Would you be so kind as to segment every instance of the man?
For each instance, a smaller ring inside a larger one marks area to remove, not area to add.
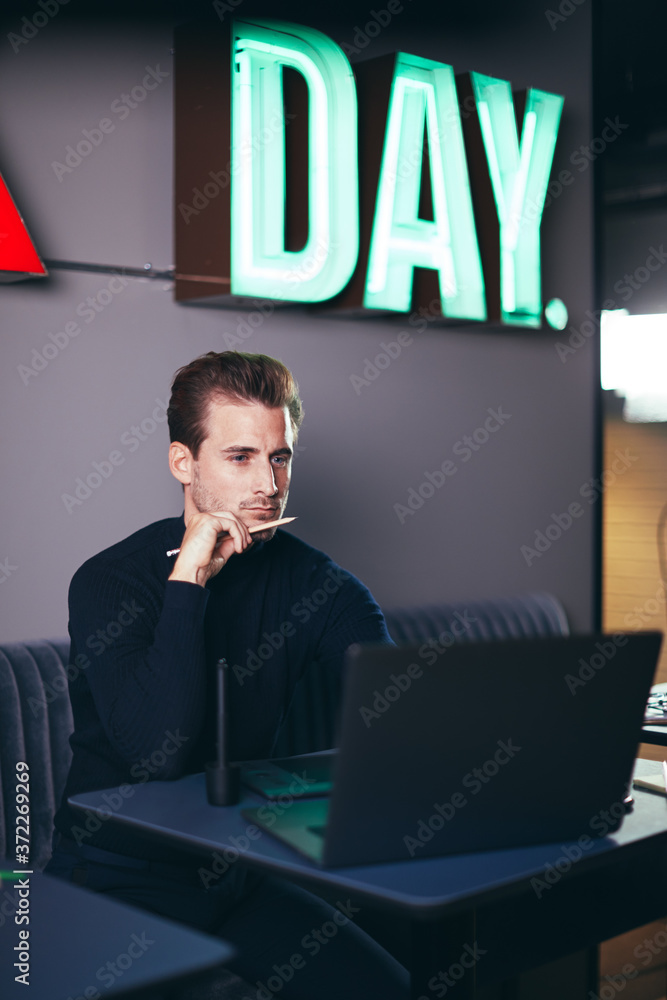
[[[287,503],[294,449],[303,414],[296,383],[283,363],[266,356],[228,351],[204,355],[176,372],[168,411],[171,472],[184,487],[184,516],[154,522],[84,563],[72,580],[69,593],[71,661],[93,649],[90,664],[69,683],[75,729],[71,739],[73,758],[60,808],[56,812],[53,857],[44,870],[232,940],[239,956],[230,966],[247,980],[261,983],[302,948],[306,936],[336,916],[337,937],[299,969],[281,993],[285,998],[351,996],[407,997],[407,972],[342,913],[306,891],[234,864],[216,878],[200,858],[69,808],[66,797],[83,791],[175,778],[202,771],[215,754],[215,663],[223,655],[232,668],[229,750],[232,761],[269,757],[298,680],[312,661],[320,669],[340,671],[345,650],[354,641],[390,642],[381,611],[364,585],[322,553],[283,530],[272,528],[250,535],[248,528],[280,518]],[[286,639],[258,668],[254,651],[276,632]],[[309,601],[315,593],[326,593],[325,603]]]

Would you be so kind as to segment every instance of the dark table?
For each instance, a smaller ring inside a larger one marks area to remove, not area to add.
[[[238,806],[217,808],[207,804],[203,773],[168,782],[155,781],[135,786],[134,792],[111,817],[99,791],[73,796],[69,803],[166,842],[201,852],[202,866],[212,869],[216,857],[245,864],[294,881],[314,890],[334,890],[355,902],[409,919],[412,937],[412,997],[434,998],[433,977],[455,968],[458,976],[463,955],[482,954],[447,991],[447,997],[474,997],[477,986],[509,979],[523,971],[583,949],[667,914],[667,799],[647,792],[635,791],[636,806],[616,834],[592,840],[584,849],[576,843],[536,845],[507,850],[323,870],[265,832],[251,838],[240,810],[266,801],[246,790]],[[661,769],[655,762],[642,762],[643,773]],[[593,972],[588,988],[596,988]]]
[[[125,997],[162,998],[162,986],[175,984],[203,971],[223,964],[233,956],[235,950],[225,942],[57,878],[40,872],[16,877],[29,883],[27,887],[4,879],[0,891],[0,996],[5,1000],[69,1000],[94,1000],[121,993]],[[13,966],[22,957],[13,948],[24,943],[18,934],[22,930],[28,930],[29,985],[14,981],[23,970]],[[30,922],[14,923],[17,907],[22,916],[26,911]],[[12,872],[12,860],[0,859],[1,870]]]

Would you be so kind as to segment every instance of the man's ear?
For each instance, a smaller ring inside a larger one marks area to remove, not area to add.
[[[179,442],[171,442],[169,450],[169,467],[172,474],[183,486],[190,484],[192,480],[194,461],[192,454],[187,446]]]

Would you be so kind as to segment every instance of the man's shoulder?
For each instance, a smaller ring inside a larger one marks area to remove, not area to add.
[[[113,573],[116,567],[123,566],[134,574],[144,569],[149,576],[156,573],[158,569],[168,563],[167,549],[180,545],[184,531],[183,516],[172,518],[166,518],[149,524],[87,559],[75,573],[72,581],[72,585],[84,583],[94,577]]]
[[[310,621],[315,630],[335,629],[344,645],[360,641],[391,642],[380,607],[367,586],[353,573],[337,564],[328,554],[304,542],[288,532],[280,532],[280,538],[275,553],[280,563],[287,562],[291,571],[291,583],[297,590],[300,599],[292,605],[291,612],[303,625]],[[273,540],[279,539],[278,530]],[[326,609],[317,615],[318,609]]]

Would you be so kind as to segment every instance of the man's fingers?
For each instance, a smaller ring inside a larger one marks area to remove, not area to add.
[[[240,542],[230,534],[221,539],[220,541],[216,546],[213,555],[223,557],[226,561],[236,552],[243,551],[238,547]]]
[[[219,543],[213,553],[212,560],[219,557],[226,563],[228,560],[234,553],[236,551],[234,541],[229,535]]]
[[[242,553],[252,542],[252,538],[245,524],[229,511],[213,511],[211,512],[198,512],[189,522],[181,547],[181,552],[172,572],[171,579],[191,579],[194,573],[199,583],[202,572],[208,578],[218,572],[234,553]]]
[[[225,541],[232,540],[233,544],[233,548],[237,553],[241,553],[247,545],[246,537],[249,541],[249,535],[243,531],[240,525],[236,523],[233,523],[224,528],[228,533],[228,537],[222,540]]]
[[[226,512],[212,512],[221,525],[221,530],[228,531],[231,537],[240,542],[241,548],[235,547],[235,551],[242,552],[243,548],[251,543],[252,539],[247,527],[242,521]]]

